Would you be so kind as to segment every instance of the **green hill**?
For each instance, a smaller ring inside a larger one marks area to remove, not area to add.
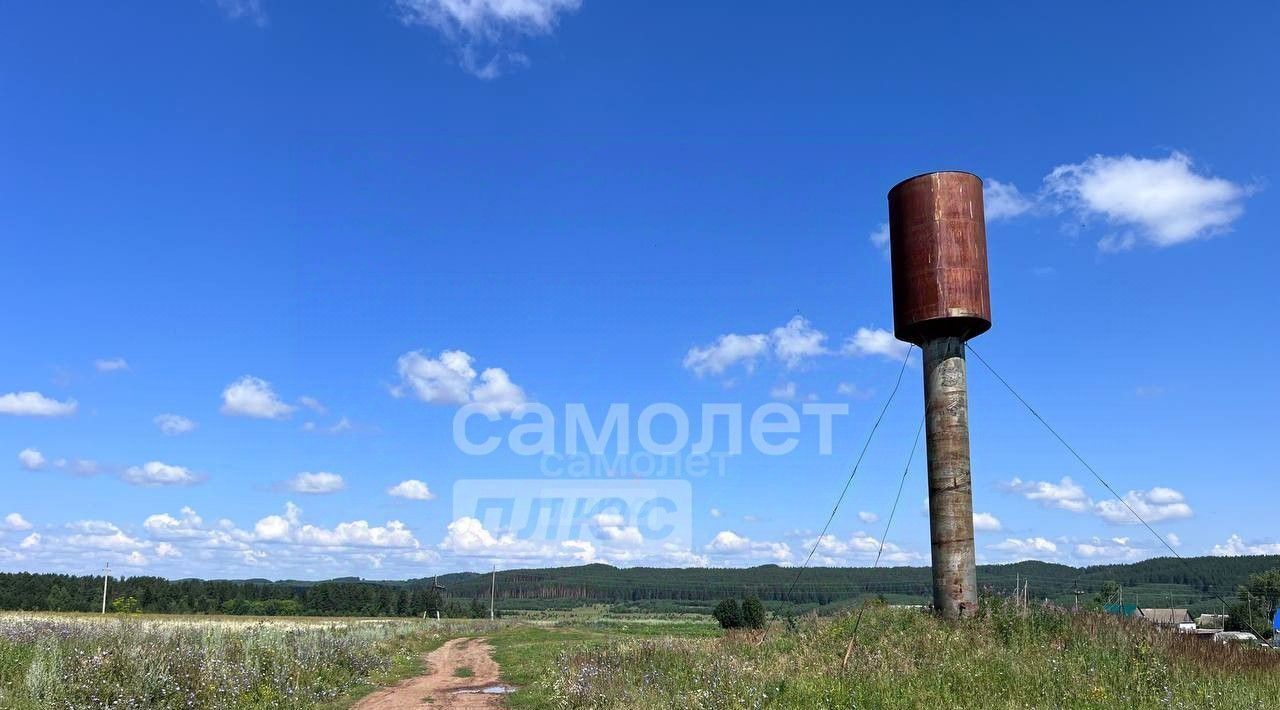
[[[928,603],[931,595],[931,573],[928,567],[850,568],[812,568],[805,570],[789,595],[798,570],[773,564],[749,568],[616,568],[602,563],[572,567],[498,571],[496,582],[500,609],[562,608],[590,604],[613,604],[620,610],[705,611],[720,598],[756,595],[775,608],[791,605],[799,611],[817,608],[835,610],[866,597],[882,597],[891,603]],[[491,575],[480,573],[455,573],[438,576],[444,595],[430,592],[434,577],[399,581],[371,581],[350,577],[325,581],[210,580],[136,577],[112,579],[111,598],[134,597],[143,611],[162,613],[307,614],[416,616],[425,612],[459,616],[475,612],[472,600],[488,600]],[[1114,564],[1079,568],[1037,561],[978,567],[979,584],[990,593],[1011,592],[1017,582],[1029,582],[1029,597],[1066,604],[1089,601],[1110,582],[1123,587],[1125,602],[1144,605],[1189,607],[1196,611],[1218,610],[1217,594],[1232,602],[1237,588],[1250,574],[1280,567],[1280,556],[1229,557],[1159,558],[1128,564]],[[101,577],[3,572],[0,576],[0,609],[95,611],[101,603]]]

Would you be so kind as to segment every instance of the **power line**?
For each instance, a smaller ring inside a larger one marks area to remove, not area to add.
[[[816,539],[804,562],[800,567],[790,587],[784,600],[789,600],[792,593],[819,546],[825,537],[836,514],[852,483],[875,434],[889,407],[896,395],[912,351],[913,346],[909,346],[904,357],[893,388],[874,423],[870,431],[859,455],[841,491],[821,532]]]
[[[1193,576],[1198,576],[1189,563],[1122,497],[1118,493],[1027,401],[966,341],[965,346],[994,377],[1083,465],[1100,484],[1134,516],[1172,555],[1182,563]],[[1226,601],[1218,593],[1211,594],[1225,605]],[[1260,636],[1254,628],[1245,619],[1244,623],[1255,634]]]
[[[920,438],[925,424],[925,418],[922,418],[901,476],[899,485],[880,543],[879,548],[871,569],[875,570],[877,568],[887,541],[893,520],[896,513],[908,474],[916,452],[919,447]],[[852,633],[850,644],[855,640],[866,605],[865,600],[859,610]]]

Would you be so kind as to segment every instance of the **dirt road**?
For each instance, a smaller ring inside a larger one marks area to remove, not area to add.
[[[489,708],[501,708],[504,688],[499,685],[499,667],[490,657],[491,647],[483,639],[461,638],[449,641],[425,657],[427,671],[424,675],[404,681],[369,695],[353,706],[353,710],[400,710],[408,708],[458,709]]]

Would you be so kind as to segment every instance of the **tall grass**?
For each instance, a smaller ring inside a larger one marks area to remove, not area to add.
[[[877,608],[867,610],[847,666],[842,661],[854,622],[852,614],[829,619],[808,617],[790,624],[776,623],[766,635],[733,633],[717,638],[617,639],[564,652],[559,659],[557,675],[543,682],[546,694],[561,708],[918,708],[1259,708],[1280,706],[1280,652],[1227,647],[1156,629],[1144,623],[1094,614],[1071,614],[1059,609],[1016,610],[999,599],[988,599],[980,618],[949,624],[921,611]]]
[[[0,708],[307,708],[322,705],[362,687],[388,680],[404,667],[416,665],[423,643],[453,635],[454,629],[408,621],[373,623],[335,623],[160,620],[131,617],[0,616]]]

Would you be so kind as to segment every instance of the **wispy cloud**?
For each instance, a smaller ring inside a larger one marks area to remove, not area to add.
[[[517,49],[523,38],[546,35],[554,31],[561,16],[576,11],[581,5],[581,0],[395,0],[401,20],[405,25],[428,27],[438,32],[456,50],[459,66],[480,79],[493,80],[513,68],[529,65],[529,58]]]
[[[1010,183],[1004,183],[994,179],[984,180],[984,213],[987,221],[996,221],[1021,215],[1031,210],[1035,205],[1034,200],[1021,194],[1017,187]]]
[[[907,343],[900,341],[889,331],[883,329],[863,327],[859,329],[851,336],[845,340],[842,349],[843,354],[858,356],[878,356],[899,362],[905,357],[911,346]]]
[[[187,417],[171,413],[164,413],[155,417],[153,421],[163,434],[170,436],[175,436],[191,432],[197,428],[196,423]]]
[[[340,475],[328,472],[300,472],[287,483],[287,487],[294,492],[308,494],[324,494],[336,492],[344,489],[346,485],[344,479]]]
[[[32,448],[27,448],[20,451],[17,456],[20,465],[24,470],[33,471],[37,471],[43,469],[46,464],[46,460],[43,454],[39,450]]]
[[[244,20],[261,27],[267,25],[267,17],[260,0],[215,0],[218,6],[226,16],[234,20]]]
[[[107,373],[113,372],[128,371],[130,367],[127,361],[120,357],[105,359],[98,359],[94,361],[94,367],[98,372]]]

